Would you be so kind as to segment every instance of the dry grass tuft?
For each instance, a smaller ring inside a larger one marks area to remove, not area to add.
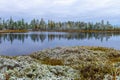
[[[5,76],[6,80],[9,80],[10,79],[10,75],[9,74],[5,74]]]
[[[52,65],[54,66],[57,65],[64,65],[63,61],[62,61],[58,59],[55,59],[45,58],[41,60],[42,65],[43,64]]]
[[[0,30],[0,33],[21,33],[28,32],[28,30]]]
[[[110,49],[105,47],[91,47],[90,50],[98,51],[109,52]],[[113,50],[113,49],[112,48],[112,50]]]
[[[114,58],[109,60],[112,62],[113,63],[120,62],[120,58]]]

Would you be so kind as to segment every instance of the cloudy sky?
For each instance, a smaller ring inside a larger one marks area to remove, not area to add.
[[[47,20],[50,19],[58,21],[74,20],[76,21],[78,20],[83,21],[87,21],[94,22],[99,21],[103,19],[105,20],[109,20],[112,24],[120,24],[120,0],[0,0],[0,16],[3,18],[9,18],[11,16],[15,19],[19,19],[23,18],[27,20],[29,20],[33,18],[43,18]]]

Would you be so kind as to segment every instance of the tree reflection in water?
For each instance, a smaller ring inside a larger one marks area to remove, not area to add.
[[[32,32],[28,33],[8,33],[0,34],[0,43],[3,43],[1,42],[6,41],[11,42],[11,45],[15,40],[22,41],[20,42],[25,43],[23,42],[29,38],[34,42],[39,42],[40,40],[42,44],[44,41],[45,40],[51,41],[55,39],[60,39],[58,40],[62,39],[73,40],[73,39],[80,40],[88,39],[88,40],[93,38],[101,41],[102,42],[104,40],[109,41],[107,40],[111,38],[109,37],[115,36],[119,36],[120,34],[119,32],[111,32],[113,33],[109,32],[110,33],[105,32],[101,32],[93,33],[95,32],[87,33],[81,33],[83,32],[79,33],[68,33],[56,32],[58,33],[54,32],[44,32],[38,33],[40,32],[36,33],[38,32],[33,33],[35,32]]]

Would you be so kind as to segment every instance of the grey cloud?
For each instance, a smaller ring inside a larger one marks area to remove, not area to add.
[[[114,20],[113,22],[118,22],[120,21],[119,17],[120,13],[120,1],[118,0],[0,0],[0,15],[3,17],[13,16],[14,17],[25,17],[30,18],[37,17],[35,18],[45,17],[47,19],[55,19],[62,20],[60,19],[69,20],[80,20],[80,19],[88,21],[91,20],[97,20],[95,21],[102,19],[110,20],[112,23],[112,19]]]

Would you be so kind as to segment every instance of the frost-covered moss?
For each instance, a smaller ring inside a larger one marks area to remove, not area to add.
[[[0,79],[4,80],[6,79],[11,80],[15,80],[19,79],[24,80],[22,79],[29,80],[39,80],[44,79],[42,80],[51,79],[55,79],[55,80],[59,78],[59,79],[63,80],[61,79],[73,79],[77,77],[78,78],[80,78],[79,73],[79,71],[72,68],[68,66],[56,66],[46,65],[42,64],[28,56],[18,56],[20,57],[16,57],[16,59],[11,59],[7,58],[3,57],[5,58],[0,57],[0,77],[1,75]]]
[[[22,79],[29,80],[33,79],[34,80],[47,80],[52,79],[57,80],[55,79],[62,80],[69,80],[73,79],[78,80],[107,80],[111,79],[116,78],[119,80],[120,74],[120,51],[109,48],[99,47],[88,47],[80,46],[82,47],[77,46],[75,47],[59,47],[52,49],[48,49],[41,51],[39,51],[27,56],[20,56],[12,57],[4,56],[0,56],[0,79],[4,79],[3,80],[7,78],[7,79],[12,80]]]

